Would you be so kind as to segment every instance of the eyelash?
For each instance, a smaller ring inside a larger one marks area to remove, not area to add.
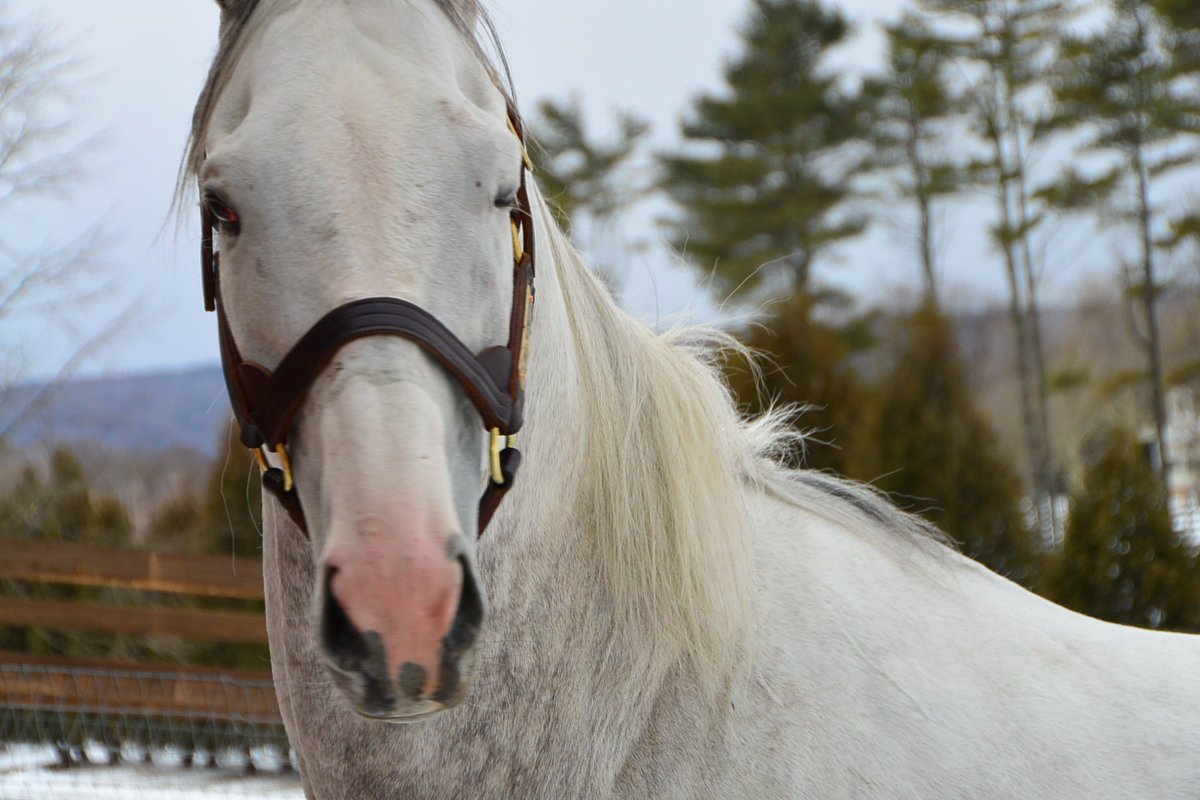
[[[219,197],[213,194],[206,194],[204,201],[205,207],[221,227],[236,233],[240,225],[240,218],[236,211],[227,203]]]

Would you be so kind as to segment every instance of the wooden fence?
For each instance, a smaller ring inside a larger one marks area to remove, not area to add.
[[[261,560],[220,556],[182,556],[141,550],[115,549],[78,544],[65,544],[20,540],[0,540],[0,577],[36,582],[125,588],[226,598],[263,599]]]
[[[149,665],[0,651],[0,739],[80,743],[83,739],[114,742],[132,737],[187,747],[247,747],[265,742],[287,748],[270,674],[180,665]],[[262,563],[257,559],[204,556],[183,556],[89,546],[0,539],[0,578],[28,583],[112,588],[208,598],[262,600]],[[0,595],[0,626],[18,626],[72,632],[96,632],[139,637],[176,637],[186,641],[240,644],[266,644],[266,629],[262,611],[165,608],[129,603],[110,605],[88,600],[37,600]]]

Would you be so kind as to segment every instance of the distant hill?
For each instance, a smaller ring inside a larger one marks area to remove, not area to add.
[[[136,454],[151,454],[185,447],[211,458],[217,454],[217,445],[231,415],[220,369],[215,366],[180,371],[156,372],[122,376],[72,380],[59,386],[23,386],[12,389],[0,404],[0,431],[7,430],[15,419],[42,390],[48,393],[6,437],[9,443],[23,447],[53,443],[86,443]]]

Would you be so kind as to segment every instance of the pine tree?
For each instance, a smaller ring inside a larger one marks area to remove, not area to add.
[[[1137,231],[1138,253],[1124,268],[1125,283],[1141,314],[1144,330],[1137,332],[1146,357],[1151,414],[1155,424],[1159,463],[1167,466],[1165,382],[1158,305],[1163,286],[1156,251],[1156,239],[1168,240],[1151,190],[1167,175],[1200,162],[1194,147],[1200,142],[1200,41],[1175,29],[1143,0],[1114,0],[1111,22],[1100,32],[1090,36],[1064,40],[1061,64],[1054,87],[1057,125],[1074,125],[1084,132],[1084,153],[1116,155],[1116,161],[1107,173],[1094,180],[1092,210],[1107,217],[1113,209]]]
[[[846,457],[863,408],[864,386],[852,367],[851,356],[874,345],[871,329],[872,317],[852,317],[838,326],[811,314],[812,299],[796,293],[778,305],[773,315],[741,332],[740,339],[759,356],[757,371],[739,359],[728,365],[726,373],[733,392],[749,415],[755,416],[772,407],[791,406],[803,410],[796,422],[806,434],[803,448],[791,454],[791,461],[798,466],[847,474]],[[828,306],[837,301],[824,298],[823,305]]]
[[[952,324],[937,308],[927,303],[914,313],[900,317],[889,340],[896,349],[892,367],[879,379],[876,406],[861,425],[853,458],[852,473],[903,500],[959,542],[963,552],[1001,574],[1029,586],[1036,582],[1040,569],[1040,546],[1025,524],[1020,511],[1020,482],[1000,451],[995,434],[973,400]]]
[[[813,266],[837,243],[862,232],[867,220],[846,209],[855,192],[850,183],[864,166],[857,148],[864,136],[860,97],[841,88],[838,75],[826,64],[829,51],[846,41],[851,29],[844,17],[812,0],[754,0],[751,15],[742,30],[743,51],[725,70],[726,92],[699,96],[681,130],[691,146],[683,152],[662,157],[663,185],[682,213],[671,222],[673,245],[724,294],[745,293],[766,285],[782,295],[793,291],[811,295]]]
[[[148,527],[148,539],[153,548],[195,555],[214,554],[253,558],[261,555],[261,483],[255,462],[238,440],[235,430],[230,429],[218,450],[219,456],[211,465],[202,495],[184,494],[170,498],[157,510]]]
[[[621,282],[620,265],[628,259],[616,225],[621,213],[644,196],[646,188],[633,174],[632,161],[650,129],[648,123],[627,112],[617,113],[617,134],[612,142],[599,141],[588,132],[579,99],[566,101],[542,100],[530,124],[530,144],[537,182],[557,222],[572,235],[577,245],[587,249],[593,267],[617,295]]]
[[[1127,432],[1115,429],[1095,441],[1097,455],[1082,489],[1074,499],[1063,548],[1048,568],[1043,590],[1047,597],[1077,611],[1112,622],[1162,629],[1200,631],[1200,569],[1195,551],[1173,530],[1163,488],[1151,467],[1145,448]]]
[[[133,530],[128,514],[118,499],[95,491],[89,484],[86,471],[77,457],[69,450],[61,448],[52,453],[45,475],[34,466],[27,467],[10,491],[0,498],[0,531],[8,538],[108,546],[128,546]],[[0,648],[26,652],[84,656],[106,655],[127,647],[126,639],[106,634],[71,632],[23,627],[0,628]],[[110,595],[112,590],[84,587],[29,583],[7,580],[0,585],[3,594],[38,600],[95,600]]]
[[[640,194],[619,172],[627,165],[650,130],[650,124],[627,112],[617,113],[617,136],[611,144],[598,141],[589,134],[578,97],[566,101],[544,100],[537,105],[536,114],[531,121],[530,145],[539,187],[549,201],[556,220],[566,230],[571,230],[572,222],[582,213],[602,220],[612,217]]]
[[[1045,218],[1026,167],[1052,131],[1041,111],[1046,79],[1054,63],[1055,48],[1079,5],[1077,0],[920,0],[921,7],[947,17],[959,31],[945,40],[976,78],[963,96],[964,108],[983,147],[972,166],[979,183],[995,193],[998,215],[990,233],[1003,259],[1008,288],[1009,314],[1015,337],[1014,357],[1018,376],[1022,425],[1042,530],[1054,526],[1052,502],[1050,519],[1041,519],[1042,500],[1053,493],[1056,473],[1050,448],[1049,390],[1046,376],[1038,294],[1038,277],[1043,267],[1038,261],[1034,234]]]
[[[961,103],[949,86],[947,73],[951,66],[950,53],[943,38],[935,34],[921,17],[907,13],[898,23],[885,27],[888,47],[886,73],[867,82],[863,91],[871,109],[871,139],[874,146],[871,166],[889,176],[894,195],[912,202],[917,216],[916,237],[917,253],[924,280],[926,302],[938,302],[938,277],[934,214],[936,202],[959,191],[964,183],[963,165],[956,163],[952,154],[953,123],[961,116]]]
[[[1195,37],[1200,36],[1200,6],[1192,0],[1155,0],[1154,7],[1162,17],[1166,21],[1175,29],[1176,33],[1192,37],[1192,45],[1197,44]]]
[[[116,546],[127,545],[133,530],[130,518],[120,501],[114,497],[97,492],[91,488],[84,468],[76,455],[66,448],[59,448],[52,453],[45,478],[34,466],[26,467],[16,484],[0,501],[0,529],[5,537],[56,542],[69,542]]]

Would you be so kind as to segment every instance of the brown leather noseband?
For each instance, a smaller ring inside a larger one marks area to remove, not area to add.
[[[277,498],[307,537],[308,529],[292,473],[287,441],[292,425],[314,381],[345,344],[367,336],[396,335],[417,344],[455,379],[480,415],[491,440],[491,476],[479,503],[478,530],[480,537],[505,493],[511,488],[520,463],[515,434],[521,429],[524,392],[524,362],[530,307],[534,299],[534,234],[526,181],[529,166],[522,123],[511,103],[508,110],[509,126],[523,148],[519,187],[511,217],[514,253],[512,307],[507,344],[489,347],[476,356],[433,315],[409,301],[388,296],[351,301],[330,311],[302,336],[272,371],[241,357],[220,296],[219,254],[214,247],[215,217],[202,201],[202,274],[206,310],[216,312],[224,377],[243,444],[254,452],[263,471],[263,486]],[[264,451],[276,454],[281,466],[271,466]]]

